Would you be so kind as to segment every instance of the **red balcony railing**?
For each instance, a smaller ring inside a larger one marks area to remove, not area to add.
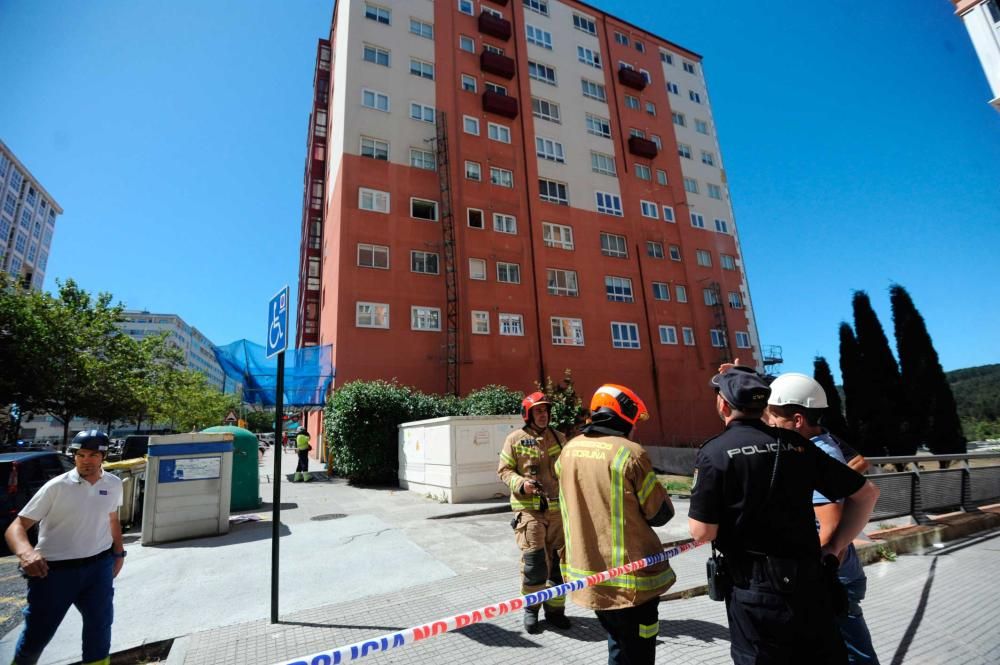
[[[641,72],[631,69],[622,66],[618,71],[618,78],[620,83],[624,85],[640,91],[646,87],[647,83],[645,78]]]
[[[516,72],[515,63],[513,59],[506,56],[487,51],[483,51],[480,56],[480,64],[482,71],[502,77],[509,80],[513,78]]]
[[[478,21],[478,25],[480,32],[505,41],[510,39],[512,32],[511,23],[504,19],[493,15],[487,12],[482,12],[479,16]]]
[[[630,152],[635,155],[644,158],[651,159],[656,157],[658,153],[657,145],[652,141],[644,138],[634,136],[630,136],[628,143]]]
[[[503,116],[512,119],[517,117],[519,111],[517,98],[488,90],[483,93],[482,100],[483,111]]]

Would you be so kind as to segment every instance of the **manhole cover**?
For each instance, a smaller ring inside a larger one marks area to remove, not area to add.
[[[317,515],[310,518],[313,521],[325,521],[343,518],[347,516],[346,514],[320,514],[322,515]]]

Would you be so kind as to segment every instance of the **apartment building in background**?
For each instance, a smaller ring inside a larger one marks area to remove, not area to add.
[[[653,416],[638,432],[644,444],[689,445],[719,431],[709,380],[721,362],[737,359],[760,368],[762,359],[722,157],[700,55],[587,4],[565,0],[413,0],[406,2],[337,0],[328,39],[319,40],[307,144],[296,345],[332,344],[338,385],[356,379],[394,378],[427,392],[464,394],[491,383],[529,392],[547,376],[558,381],[568,368],[584,401],[602,382],[625,384],[640,393]]]
[[[171,344],[182,351],[187,368],[198,371],[205,375],[211,385],[227,392],[232,392],[236,386],[227,381],[213,351],[214,344],[196,328],[188,324],[176,314],[161,314],[144,311],[128,310],[123,313],[124,321],[118,324],[122,332],[137,340],[167,332],[167,343]]]
[[[1000,111],[1000,0],[952,0],[957,14],[962,20],[968,32],[976,52],[981,62],[992,92],[993,98],[989,102],[995,110]]]
[[[57,217],[62,214],[63,209],[19,160],[4,142],[0,139],[0,271],[5,272],[35,289],[42,288]]]

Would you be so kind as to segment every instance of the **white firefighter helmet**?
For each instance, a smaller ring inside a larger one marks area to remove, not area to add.
[[[824,389],[815,379],[804,374],[791,372],[782,374],[775,379],[770,385],[771,391],[768,404],[776,406],[796,405],[811,409],[823,409],[828,407],[828,401]]]

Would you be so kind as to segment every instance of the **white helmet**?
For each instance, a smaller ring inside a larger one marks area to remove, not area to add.
[[[827,397],[821,385],[814,379],[804,374],[792,372],[780,375],[770,384],[771,392],[768,403],[775,406],[796,405],[812,409],[823,409],[828,407]]]

